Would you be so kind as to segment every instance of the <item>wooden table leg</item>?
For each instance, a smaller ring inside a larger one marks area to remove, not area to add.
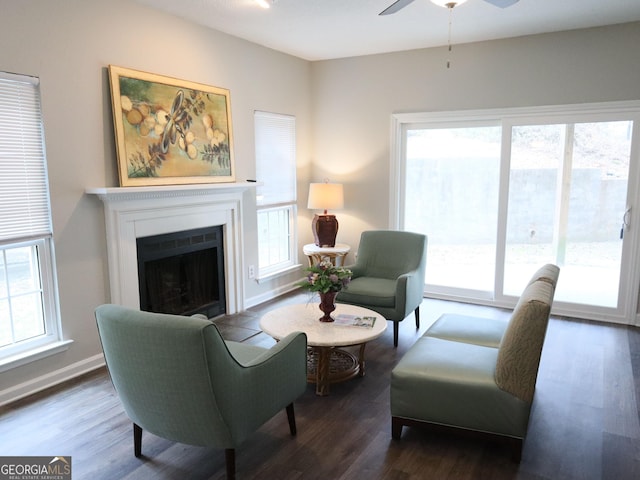
[[[316,395],[323,396],[329,395],[330,387],[330,358],[333,347],[314,347],[318,353],[318,357],[316,369],[317,369],[316,384]]]
[[[358,375],[362,378],[365,374],[365,361],[364,357],[365,347],[366,343],[362,343],[360,346],[359,350],[358,361],[359,366]]]

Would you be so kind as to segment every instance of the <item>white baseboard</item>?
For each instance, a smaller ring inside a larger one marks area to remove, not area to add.
[[[94,356],[68,366],[50,373],[6,389],[0,390],[0,407],[38,392],[99,368],[105,365],[104,357],[101,353]]]

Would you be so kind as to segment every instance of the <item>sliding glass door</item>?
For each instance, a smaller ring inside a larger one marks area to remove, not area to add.
[[[429,237],[425,291],[432,296],[504,305],[513,304],[536,269],[547,262],[561,266],[561,275],[554,301],[565,314],[634,324],[640,273],[637,268],[640,237],[630,225],[636,214],[631,207],[637,195],[638,146],[633,133],[638,131],[639,111],[588,112],[534,116],[520,110],[486,114],[479,112],[471,118],[419,121],[415,113],[399,124],[398,213],[397,224],[401,229],[426,233]]]
[[[426,281],[435,291],[488,296],[493,292],[495,264],[500,163],[501,127],[496,125],[477,125],[459,128],[422,128],[417,126],[406,131],[406,174],[404,196],[404,230],[428,233],[428,272]]]
[[[535,266],[549,262],[562,266],[562,280],[556,292],[555,301],[616,308],[619,298],[625,222],[629,222],[627,207],[632,121],[602,122],[515,126],[512,129],[504,274],[504,294],[517,296],[522,290]]]

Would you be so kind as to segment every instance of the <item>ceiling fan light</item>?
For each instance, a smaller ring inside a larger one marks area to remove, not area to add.
[[[439,6],[446,8],[458,6],[466,2],[468,0],[431,0],[431,2]]]

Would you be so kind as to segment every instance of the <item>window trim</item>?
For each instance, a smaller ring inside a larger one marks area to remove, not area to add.
[[[0,244],[0,249],[33,246],[37,248],[38,265],[42,292],[43,319],[45,324],[45,334],[0,348],[0,372],[58,353],[67,349],[72,340],[63,340],[61,334],[62,330],[57,299],[57,287],[55,271],[55,264],[53,260],[53,242],[50,236],[14,243]]]
[[[263,268],[258,268],[258,272],[256,279],[259,283],[268,281],[274,278],[291,272],[297,270],[300,266],[297,255],[297,236],[298,238],[295,219],[297,218],[297,203],[285,203],[287,204],[269,205],[257,207],[257,215],[270,211],[288,210],[289,224],[291,228],[290,232],[289,253],[290,260],[276,265]]]
[[[0,373],[10,370],[17,367],[31,363],[68,350],[73,341],[69,339],[67,340],[57,340],[53,342],[34,347],[26,351],[12,355],[0,360]]]
[[[296,119],[295,115],[255,110],[254,117],[256,164],[256,169],[258,176],[265,165],[257,162],[264,159],[263,154],[263,148],[268,147],[268,142],[264,145],[258,144],[258,140],[271,129],[272,137],[282,138],[283,133],[287,141],[284,146],[292,156],[293,165],[285,165],[291,170],[286,177],[292,181],[291,190],[286,190],[287,195],[274,194],[273,187],[258,188],[256,192],[257,216],[264,212],[288,210],[289,241],[289,260],[265,267],[260,267],[260,254],[258,248],[258,270],[255,280],[259,283],[268,281],[279,276],[285,275],[300,268],[298,257],[297,194],[296,163]],[[260,242],[261,238],[260,229],[258,228],[256,241]],[[264,194],[268,195],[266,199],[260,196]],[[264,130],[257,131],[258,126]],[[265,178],[258,179],[264,182]],[[285,160],[290,158],[286,155]]]
[[[27,172],[39,187],[34,208],[41,214],[32,218],[30,223],[21,223],[13,226],[13,230],[7,230],[0,243],[0,249],[31,247],[36,249],[42,299],[42,319],[44,323],[45,333],[32,338],[10,344],[0,348],[0,372],[64,351],[72,341],[63,339],[59,301],[52,226],[49,185],[47,171],[46,149],[44,135],[39,78],[32,76],[0,72],[0,81],[9,81],[4,90],[6,99],[10,99],[13,91],[19,92],[17,99],[26,98],[26,103],[30,108],[23,110],[18,102],[8,101],[2,113],[9,115],[18,110],[28,113],[21,118],[30,126],[23,132],[29,142],[29,151],[38,160],[37,164],[32,160],[31,164],[37,166]],[[14,139],[9,139],[9,143],[5,144],[7,151],[15,153],[15,163],[24,164],[25,160],[24,153],[16,152],[12,147]],[[4,165],[11,171],[13,164]],[[10,193],[14,187],[6,185]],[[24,203],[30,203],[29,198]]]
[[[391,119],[389,190],[389,228],[400,228],[402,220],[401,203],[402,184],[404,171],[403,160],[406,156],[405,131],[411,124],[434,125],[465,126],[471,122],[497,120],[509,133],[514,125],[526,125],[564,123],[578,123],[586,118],[592,121],[634,120],[634,138],[640,138],[640,100],[577,104],[461,111],[405,113],[392,114]],[[633,324],[640,326],[640,312],[637,307],[639,295],[637,285],[640,285],[640,237],[632,238],[629,247],[629,261],[624,265],[621,275],[621,284],[634,285],[624,299],[617,312],[603,312],[593,309],[576,311],[568,307],[555,305],[554,310],[557,314],[561,314],[597,320],[607,320],[614,323]],[[632,145],[629,177],[640,184],[640,164],[636,161],[640,156],[640,142],[636,142]],[[635,225],[640,225],[640,210],[634,207],[631,214],[632,235],[637,235]],[[630,188],[628,195],[633,206],[640,206],[640,188]],[[497,299],[484,304],[510,307],[510,304],[499,304]],[[474,297],[473,303],[484,303]],[[449,298],[447,295],[438,298]],[[503,174],[503,182],[507,181]],[[500,239],[503,232],[499,232]]]

